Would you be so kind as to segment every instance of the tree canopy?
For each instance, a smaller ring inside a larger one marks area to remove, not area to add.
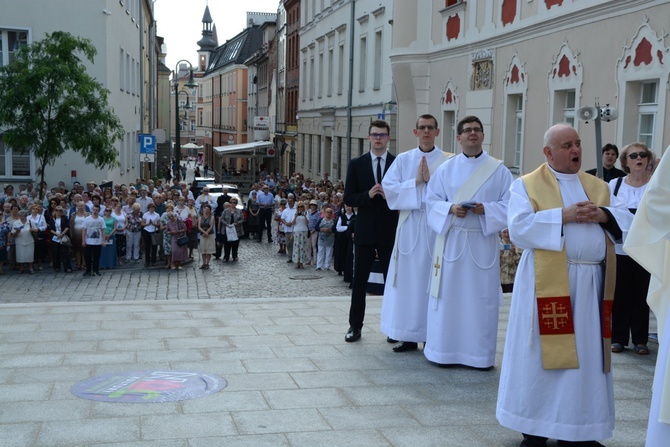
[[[68,149],[79,153],[87,163],[100,168],[118,166],[117,151],[113,144],[123,136],[123,128],[118,118],[108,104],[109,90],[88,74],[80,54],[93,64],[96,49],[89,39],[73,36],[67,32],[57,31],[14,52],[14,59],[7,65],[0,68],[0,132],[7,148],[17,152],[29,151],[33,153],[38,165],[38,173],[41,177],[40,188],[44,181],[44,174],[47,166],[52,166]],[[40,190],[40,198],[44,196],[45,191]]]

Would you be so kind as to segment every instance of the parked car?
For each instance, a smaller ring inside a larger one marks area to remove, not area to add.
[[[191,186],[195,185],[194,197],[197,198],[202,192],[203,187],[206,185],[215,184],[216,180],[215,178],[211,177],[196,177],[192,183],[191,182]]]
[[[209,194],[216,199],[223,194],[223,188],[228,188],[228,195],[237,199],[238,203],[237,205],[237,209],[244,209],[244,204],[240,195],[239,190],[237,186],[233,184],[206,184],[209,190]]]

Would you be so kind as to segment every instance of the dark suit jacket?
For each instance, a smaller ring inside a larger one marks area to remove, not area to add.
[[[607,184],[611,180],[617,178],[626,176],[625,172],[615,167],[613,167],[609,170],[603,167],[603,179]],[[597,173],[597,168],[596,168],[585,171],[587,173],[595,176]]]
[[[354,226],[354,241],[356,245],[368,245],[393,246],[398,218],[398,212],[388,208],[386,200],[379,196],[370,199],[368,192],[375,184],[371,156],[369,152],[359,157],[354,159],[349,162],[345,185],[344,200],[345,204],[358,208]],[[396,157],[388,152],[385,167],[385,174]]]

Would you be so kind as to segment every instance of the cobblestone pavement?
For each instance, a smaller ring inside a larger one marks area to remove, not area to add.
[[[7,272],[0,276],[0,303],[63,302],[171,300],[245,298],[350,296],[348,284],[343,282],[343,278],[333,271],[316,271],[313,265],[300,270],[295,269],[295,264],[286,262],[288,256],[277,254],[278,246],[264,241],[260,243],[250,239],[243,239],[240,243],[238,262],[225,262],[212,258],[210,270],[201,270],[197,252],[195,261],[185,264],[183,271],[171,271],[161,267],[145,268],[143,263],[126,265],[110,270],[102,270],[102,277],[83,277],[82,272],[56,273],[48,266],[32,275]]]

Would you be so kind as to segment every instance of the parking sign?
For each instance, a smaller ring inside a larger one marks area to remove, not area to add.
[[[147,162],[155,162],[156,144],[156,138],[154,135],[146,134],[140,134],[140,161]]]

